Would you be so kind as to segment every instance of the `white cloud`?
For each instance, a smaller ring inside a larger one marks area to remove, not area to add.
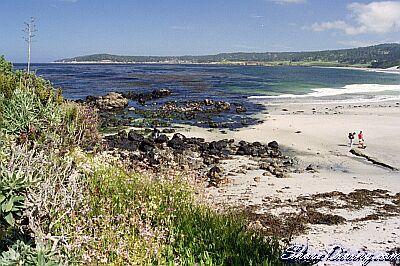
[[[386,41],[368,41],[350,40],[341,40],[336,42],[338,43],[338,44],[349,47],[364,47],[378,44],[388,42]]]
[[[273,2],[279,4],[297,4],[306,2],[306,0],[269,0],[267,1]]]
[[[398,31],[400,30],[400,2],[392,1],[384,1],[382,2],[372,2],[368,4],[354,3],[349,4],[347,8],[348,8],[354,21],[353,23],[346,22],[342,20],[330,21],[332,22],[314,23],[310,28],[315,31],[336,30],[340,30],[349,35],[353,35],[369,33],[383,34]]]

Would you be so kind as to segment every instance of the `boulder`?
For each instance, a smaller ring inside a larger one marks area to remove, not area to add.
[[[217,166],[215,166],[211,168],[208,173],[207,176],[209,179],[209,186],[213,186],[217,187],[221,184],[226,183],[227,179],[222,176],[222,169]]]
[[[185,146],[186,137],[183,135],[179,133],[175,133],[171,140],[169,140],[167,145],[173,149],[178,150],[180,150],[184,148]]]
[[[140,142],[144,140],[144,137],[136,132],[135,130],[130,130],[128,134],[128,139],[131,141]]]
[[[215,108],[220,109],[218,110],[223,110],[225,111],[230,110],[230,103],[222,101],[218,101],[214,103]]]
[[[209,106],[213,105],[215,103],[213,101],[209,99],[205,99],[204,101],[204,105]]]
[[[97,97],[94,101],[96,106],[101,110],[108,110],[121,109],[125,108],[128,104],[128,99],[124,98],[121,94],[115,92],[111,92],[107,94],[108,95]]]
[[[311,164],[307,166],[305,170],[311,172],[316,172],[316,170],[312,164]]]
[[[153,142],[148,139],[144,139],[140,144],[139,146],[139,150],[146,153],[150,153],[149,152],[154,150],[155,146]]]
[[[272,141],[268,143],[268,147],[269,147],[276,150],[279,149],[279,145],[276,141]]]
[[[168,136],[164,135],[166,134],[162,134],[158,136],[155,140],[156,143],[160,143],[159,144],[168,142],[169,140]]]
[[[171,95],[171,91],[167,89],[160,89],[158,90],[153,90],[152,93],[152,98],[154,99],[166,97]]]
[[[247,109],[243,106],[237,106],[236,109],[236,113],[242,113],[247,111]]]

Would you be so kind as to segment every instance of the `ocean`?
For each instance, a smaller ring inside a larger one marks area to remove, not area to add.
[[[89,95],[101,95],[113,91],[146,91],[154,89],[166,88],[172,90],[177,98],[205,99],[203,97],[220,98],[260,98],[305,97],[301,95],[319,97],[346,94],[360,94],[365,93],[382,94],[386,91],[391,95],[395,92],[400,93],[400,75],[397,74],[348,69],[309,67],[298,67],[280,66],[276,67],[254,66],[197,65],[175,65],[141,64],[121,65],[115,64],[34,64],[32,68],[39,75],[48,79],[57,87],[62,87],[65,98],[74,99],[82,99]],[[15,68],[24,68],[24,65],[16,64]]]
[[[195,65],[128,64],[35,64],[31,67],[37,74],[51,81],[55,87],[61,87],[65,98],[73,100],[82,99],[89,95],[103,95],[111,91],[122,92],[132,91],[141,92],[147,92],[157,89],[168,89],[172,91],[172,95],[155,103],[159,106],[168,101],[175,101],[179,102],[205,100],[203,99],[221,100],[243,105],[247,108],[246,116],[248,117],[259,112],[265,108],[264,103],[269,102],[290,101],[294,103],[308,101],[324,103],[334,101],[352,102],[377,101],[392,99],[400,100],[400,75],[398,74],[349,69],[310,67],[278,66],[274,67],[260,66]],[[238,121],[244,117],[233,113],[229,115],[222,115],[213,119],[217,121],[223,120]],[[130,107],[143,108],[152,111],[151,103],[144,107],[135,102],[130,101]],[[23,68],[26,66],[16,64],[15,68]],[[138,116],[131,114],[134,118]]]

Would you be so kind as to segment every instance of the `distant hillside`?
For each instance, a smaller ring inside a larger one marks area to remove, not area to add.
[[[276,52],[254,53],[246,53],[242,52],[234,53],[222,53],[214,55],[194,56],[125,56],[106,54],[96,54],[59,60],[55,61],[61,63],[81,62],[128,63],[237,63],[287,65],[349,65],[357,65],[369,67],[386,68],[396,66],[400,66],[400,44],[395,43],[383,44],[372,46],[349,49],[306,52]]]

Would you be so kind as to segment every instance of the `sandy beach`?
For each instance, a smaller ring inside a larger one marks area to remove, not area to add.
[[[338,225],[319,224],[307,224],[308,229],[299,235],[295,236],[292,242],[309,245],[317,249],[325,249],[334,244],[339,244],[352,249],[366,249],[376,251],[385,251],[400,246],[400,230],[398,202],[400,189],[400,172],[376,165],[350,153],[347,136],[348,132],[363,130],[367,147],[362,152],[393,167],[400,168],[400,102],[388,102],[353,104],[326,104],[283,101],[270,103],[261,102],[267,106],[267,111],[259,115],[264,123],[235,131],[220,132],[193,127],[186,127],[181,131],[186,134],[211,140],[225,138],[229,139],[266,142],[276,139],[287,155],[294,156],[297,168],[303,171],[291,172],[286,179],[265,175],[261,169],[252,170],[252,166],[258,163],[251,160],[243,161],[233,160],[225,162],[225,169],[231,181],[228,185],[217,188],[207,188],[207,192],[212,202],[229,206],[250,206],[259,214],[267,213],[282,217],[289,213],[300,213],[307,204],[321,212],[340,216],[346,221]],[[358,196],[366,201],[359,201],[357,206],[351,205]],[[243,169],[242,173],[233,172],[229,169],[239,167]],[[310,164],[312,171],[305,171]]]

